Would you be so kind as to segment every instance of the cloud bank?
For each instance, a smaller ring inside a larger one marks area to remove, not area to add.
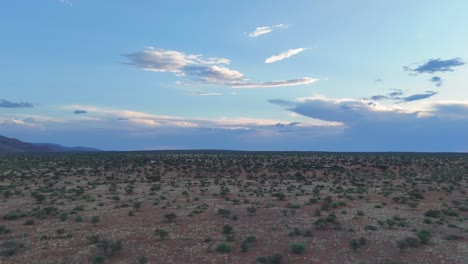
[[[336,136],[334,142],[329,142],[331,148],[340,151],[348,150],[357,151],[459,151],[468,152],[468,138],[465,134],[468,128],[468,102],[440,102],[426,104],[424,108],[416,109],[393,106],[386,106],[362,100],[329,98],[317,96],[318,97],[300,98],[295,101],[276,99],[268,102],[281,106],[294,113],[316,119],[338,122],[343,124],[343,133]],[[318,143],[322,147],[326,147]]]
[[[184,149],[232,149],[255,150],[310,150],[333,151],[463,151],[468,152],[468,138],[465,133],[468,129],[468,102],[452,101],[429,102],[415,106],[395,104],[388,106],[373,102],[344,98],[329,98],[321,96],[299,98],[295,100],[273,99],[268,102],[283,108],[291,113],[292,120],[244,117],[228,117],[213,119],[190,118],[160,115],[135,111],[76,105],[66,106],[61,109],[66,112],[75,109],[86,110],[89,114],[65,120],[45,117],[13,114],[9,118],[0,116],[0,129],[3,135],[16,137],[33,142],[52,142],[67,145],[86,145],[108,150]]]

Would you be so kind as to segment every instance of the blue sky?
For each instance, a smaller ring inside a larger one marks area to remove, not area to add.
[[[90,146],[107,150],[200,149],[372,151],[468,151],[468,37],[468,2],[462,0],[444,1],[311,1],[163,1],[20,0],[0,2],[0,92],[0,134],[28,141]]]

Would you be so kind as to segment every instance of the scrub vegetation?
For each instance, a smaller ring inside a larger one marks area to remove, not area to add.
[[[444,263],[468,263],[468,154],[358,153],[183,151],[162,151],[156,152],[62,153],[48,154],[6,154],[0,156],[0,263]]]

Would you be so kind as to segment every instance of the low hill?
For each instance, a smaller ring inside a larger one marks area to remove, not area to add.
[[[14,138],[10,138],[0,135],[0,153],[23,152],[90,152],[101,151],[93,148],[81,147],[70,147],[62,146],[57,144],[45,143],[32,143],[24,142]]]

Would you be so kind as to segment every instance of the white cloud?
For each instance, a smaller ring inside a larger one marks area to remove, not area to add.
[[[224,85],[231,82],[239,82],[243,80],[244,75],[238,71],[230,69],[226,67],[222,66],[213,65],[211,66],[190,66],[185,68],[185,74],[192,76],[197,77],[196,81],[208,84],[219,84]]]
[[[207,65],[220,64],[229,64],[232,62],[228,59],[224,58],[208,58],[204,59],[202,54],[198,54],[196,55],[190,55],[186,56],[187,58],[188,59],[199,64]]]
[[[170,72],[177,73],[181,72],[184,67],[189,64],[193,62],[183,53],[177,51],[160,49],[152,47],[148,47],[143,51],[125,55],[131,61],[125,63],[148,71],[163,72]]]
[[[312,83],[318,80],[308,77],[300,79],[295,79],[278,81],[262,82],[249,82],[242,73],[236,70],[226,67],[231,61],[224,58],[203,58],[202,54],[192,55],[187,55],[182,52],[151,47],[142,51],[124,55],[129,61],[124,63],[147,71],[160,72],[170,72],[179,77],[184,77],[191,78],[191,82],[199,83],[209,85],[218,85],[236,88],[267,88],[274,87],[293,86]],[[295,49],[291,54],[286,56],[291,56],[302,51],[301,49]],[[177,81],[179,84],[184,82]]]
[[[272,63],[283,60],[287,58],[291,57],[300,53],[304,51],[306,49],[302,48],[298,48],[296,49],[290,49],[277,55],[274,55],[270,57],[265,60],[265,63]]]
[[[266,34],[271,33],[273,30],[282,28],[285,29],[287,28],[287,25],[282,24],[279,24],[271,26],[266,26],[258,27],[252,32],[247,35],[252,38],[260,36]]]

